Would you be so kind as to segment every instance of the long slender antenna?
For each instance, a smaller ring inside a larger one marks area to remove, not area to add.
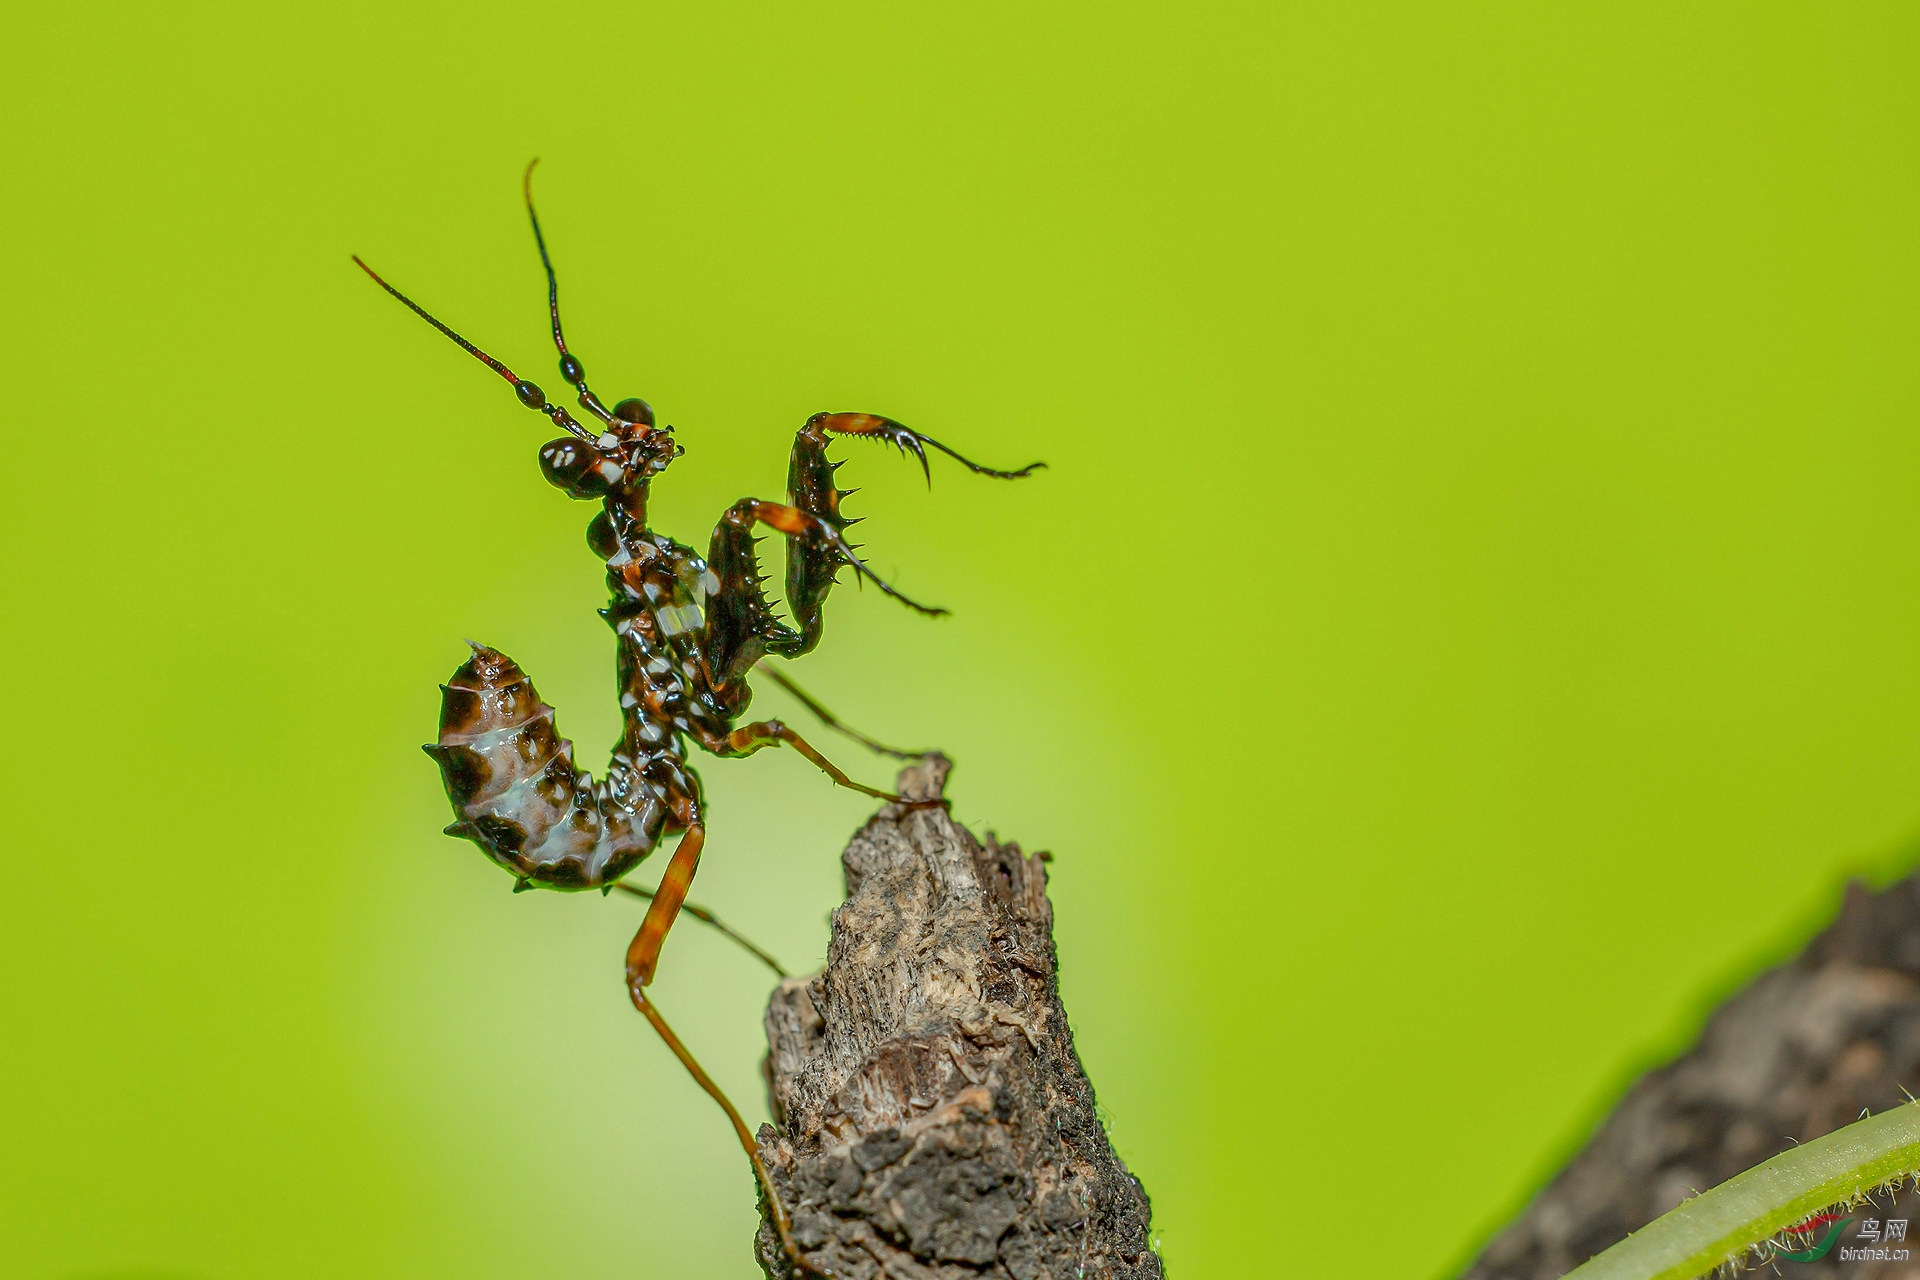
[[[606,422],[614,422],[614,416],[586,385],[583,362],[568,349],[564,336],[557,299],[557,277],[548,252],[531,193],[532,172],[539,161],[536,156],[528,165],[523,175],[523,194],[540,258],[547,278],[553,341],[560,355],[559,366],[565,381],[577,391],[580,405]]]
[[[582,439],[591,441],[595,437],[589,433],[561,407],[548,403],[542,390],[535,384],[519,378],[512,370],[458,334],[385,280],[355,254],[351,259],[378,285],[470,354],[484,363],[512,384],[515,392],[522,404],[551,418],[555,423]]]

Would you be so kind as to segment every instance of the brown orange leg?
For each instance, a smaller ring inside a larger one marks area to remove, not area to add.
[[[662,944],[681,908],[697,866],[704,839],[704,828],[697,822],[690,824],[672,858],[627,955],[626,974],[631,1000],[694,1080],[722,1108],[750,1160],[784,1250],[797,1270],[823,1276],[831,1274],[806,1262],[792,1236],[790,1215],[760,1156],[754,1134],[722,1090],[703,1069],[643,991],[653,978]]]
[[[834,1273],[812,1265],[804,1259],[792,1235],[790,1215],[759,1153],[754,1135],[725,1094],[704,1070],[644,993],[642,984],[630,981],[629,990],[634,1004],[701,1088],[723,1109],[752,1165],[756,1177],[766,1197],[770,1213],[784,1251],[797,1271],[829,1277]]]
[[[944,799],[926,800],[912,800],[897,794],[876,789],[857,782],[832,763],[795,731],[777,719],[747,724],[734,730],[721,740],[719,754],[740,755],[749,754],[763,745],[779,742],[790,746],[830,777],[835,783],[875,798],[916,808],[947,807],[950,802]]]
[[[685,897],[697,868],[704,841],[704,827],[696,821],[689,825],[677,846],[627,954],[626,967],[629,982],[636,990],[652,981],[661,948],[684,903]]]
[[[724,923],[711,911],[690,903],[683,903],[680,909],[682,913],[708,925],[750,953],[782,978],[790,976],[781,964],[766,951]],[[650,901],[656,897],[656,891],[622,881],[613,886],[634,896]]]

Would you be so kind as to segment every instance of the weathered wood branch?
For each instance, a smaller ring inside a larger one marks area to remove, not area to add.
[[[773,994],[766,1020],[770,1051],[765,1065],[776,1124],[760,1128],[760,1152],[794,1215],[794,1234],[810,1265],[847,1280],[1079,1280],[1159,1280],[1163,1266],[1150,1245],[1149,1199],[1110,1147],[1060,1001],[1043,856],[989,838],[984,846],[940,809],[888,805],[856,834],[842,856],[849,899],[834,912],[827,968],[813,978],[788,980]],[[950,764],[936,755],[900,773],[898,792],[916,800],[940,797]],[[792,1272],[769,1222],[762,1221],[756,1252],[768,1276],[785,1280]]]

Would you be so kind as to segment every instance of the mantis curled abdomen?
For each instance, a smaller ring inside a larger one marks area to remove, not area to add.
[[[603,888],[619,880],[657,845],[668,815],[663,796],[616,757],[606,782],[596,784],[591,774],[575,768],[571,741],[557,735],[553,708],[542,701],[527,676],[512,659],[486,646],[475,645],[473,655],[444,686],[438,743],[423,748],[438,761],[457,819],[445,833],[470,839],[500,865],[517,876],[521,889],[534,883],[557,889]]]

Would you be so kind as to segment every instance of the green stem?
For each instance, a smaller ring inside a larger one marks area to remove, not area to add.
[[[1570,1272],[1563,1280],[1694,1280],[1829,1206],[1851,1202],[1875,1188],[1920,1171],[1920,1103],[1912,1103],[1858,1122],[1792,1149],[1692,1199]]]

